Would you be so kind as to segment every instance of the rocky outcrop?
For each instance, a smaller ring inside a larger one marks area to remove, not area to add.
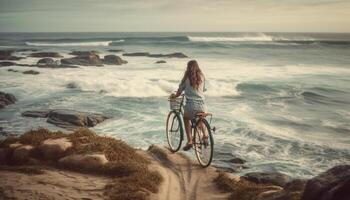
[[[162,64],[167,62],[163,60],[158,60],[160,61],[156,61],[155,64]]]
[[[7,93],[1,92],[0,90],[0,109],[3,108],[8,105],[13,104],[17,101],[14,95]]]
[[[187,58],[189,57],[184,54],[180,52],[178,52],[167,54],[151,54],[147,52],[138,52],[134,53],[124,53],[123,56],[143,56],[157,58]]]
[[[19,70],[9,69],[6,71],[13,72],[20,72],[18,71]]]
[[[349,193],[350,185],[350,165],[341,165],[332,168],[329,170],[307,181],[303,195],[301,199],[304,200],[350,200],[350,191]]]
[[[247,179],[249,181],[260,184],[271,184],[283,187],[290,181],[290,177],[281,173],[273,172],[263,173],[265,172],[252,172],[244,175],[243,178]]]
[[[82,56],[87,56],[96,55],[100,53],[96,51],[74,51],[70,53],[70,55],[74,55],[79,57]]]
[[[44,159],[49,160],[54,160],[60,158],[64,156],[66,151],[73,146],[72,142],[71,142],[66,138],[60,138],[56,139],[48,139],[42,142],[42,143],[38,148],[40,152]]]
[[[116,53],[124,52],[124,50],[120,49],[110,49],[107,51],[111,52]]]
[[[22,116],[26,117],[41,118],[47,118],[49,113],[52,111],[50,110],[38,110],[34,111],[26,111],[22,113]]]
[[[111,65],[120,65],[125,64],[128,62],[122,59],[118,56],[114,55],[106,55],[103,60],[104,64]]]
[[[7,61],[3,62],[0,62],[0,67],[4,67],[16,65],[16,63]]]
[[[106,157],[103,153],[99,154],[97,153],[93,153],[95,154],[83,154],[85,155],[76,154],[70,155],[66,157],[64,157],[59,160],[59,164],[64,167],[67,168],[73,168],[94,169],[102,167],[108,163],[108,161]]]
[[[68,65],[74,65],[91,66],[103,66],[103,62],[98,55],[92,52],[75,52],[76,57],[71,58],[61,59],[61,64]]]
[[[71,65],[60,64],[58,60],[55,60],[51,58],[44,58],[40,59],[37,63],[37,67],[42,68],[78,68],[77,66]]]
[[[135,53],[124,53],[123,56],[137,57],[140,56],[148,56],[151,54],[147,52],[137,52]]]
[[[177,53],[165,54],[152,54],[148,55],[148,57],[161,58],[187,58],[189,57],[184,54],[179,52],[175,52]]]
[[[14,53],[14,50],[0,50],[0,60],[19,60],[23,58],[21,57],[13,56],[12,53]]]
[[[32,57],[43,58],[48,57],[59,58],[64,57],[59,54],[60,53],[54,52],[35,52],[37,53],[32,53],[28,56]]]
[[[23,113],[22,112],[22,116],[29,117],[42,117],[47,118],[47,122],[63,128],[70,129],[74,129],[78,127],[92,127],[102,122],[107,119],[109,118],[105,116],[104,115],[92,113],[82,112],[71,110],[67,110],[61,109],[59,110],[49,110],[31,111],[27,111]]]
[[[21,145],[13,150],[12,157],[12,161],[15,163],[25,163],[29,160],[30,156],[30,154],[32,151],[34,147],[30,145]]]
[[[54,59],[50,58],[43,58],[41,59],[37,62],[38,67],[39,66],[44,66],[57,65],[57,63]]]
[[[24,74],[36,75],[40,74],[40,72],[33,70],[28,70],[26,71],[21,72]]]

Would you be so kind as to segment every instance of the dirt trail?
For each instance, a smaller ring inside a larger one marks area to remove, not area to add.
[[[171,153],[169,150],[152,146],[149,151],[149,156],[154,158],[152,162],[151,168],[160,172],[164,179],[158,194],[152,195],[152,199],[173,200],[184,200],[227,199],[229,195],[228,193],[224,193],[217,188],[213,180],[217,177],[218,173],[214,167],[203,168],[197,163],[191,160],[186,156],[180,153]]]

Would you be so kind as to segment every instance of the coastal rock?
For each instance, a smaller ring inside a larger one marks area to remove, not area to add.
[[[94,113],[82,112],[71,110],[59,109],[57,110],[48,110],[30,111],[26,111],[22,113],[22,116],[29,117],[37,117],[48,118],[47,122],[66,129],[74,129],[78,127],[92,127],[102,122],[107,119],[109,118],[103,115]]]
[[[157,58],[188,58],[188,56],[180,52],[178,52],[167,54],[151,54],[147,52],[138,52],[134,53],[124,53],[123,56],[143,56]]]
[[[300,199],[300,197],[301,197],[307,180],[300,179],[296,179],[287,183],[283,190],[279,190],[263,192],[264,193],[259,194],[258,200],[291,200]]]
[[[37,67],[42,68],[78,68],[78,67],[73,65],[69,65],[59,64],[59,62],[57,59],[56,61],[51,58],[44,58],[40,59],[37,63]]]
[[[252,172],[244,175],[243,178],[247,179],[248,180],[260,184],[258,183],[267,184],[271,184],[283,187],[290,181],[290,177],[281,173],[273,172],[266,173],[262,172]]]
[[[47,118],[49,113],[52,111],[50,110],[38,110],[36,111],[26,111],[21,114],[24,117],[42,118]]]
[[[19,70],[9,69],[6,71],[13,72],[20,72],[18,71]]]
[[[242,164],[246,163],[246,160],[236,157],[237,158],[233,158],[229,160],[228,161],[228,162],[236,164]]]
[[[0,148],[0,164],[6,164],[7,162],[7,158],[9,154],[9,150],[4,148]]]
[[[161,58],[187,58],[189,57],[184,54],[180,52],[175,52],[177,53],[165,54],[152,54],[148,55],[148,57]]]
[[[124,50],[120,49],[110,49],[107,51],[117,53],[124,52]]]
[[[17,149],[16,148],[24,145],[18,142],[14,143],[13,143],[9,145],[9,148],[13,150],[13,149]]]
[[[124,53],[123,56],[135,56],[133,57],[142,56],[148,56],[151,54],[147,52],[137,52],[135,53]]]
[[[14,95],[7,93],[1,92],[0,90],[0,109],[3,108],[8,105],[13,104],[17,101]]]
[[[74,145],[66,138],[60,138],[58,139],[48,139],[42,142],[42,144],[38,147],[40,152],[44,159],[51,160],[57,159],[64,156],[65,151]]]
[[[303,195],[301,200],[350,200],[350,194],[349,190],[350,186],[350,165],[340,165],[335,167],[334,167],[323,173],[307,181]]]
[[[12,161],[16,163],[24,163],[28,161],[30,157],[30,154],[34,147],[30,145],[22,145],[24,146],[20,146],[14,149],[12,156]]]
[[[3,61],[5,62],[0,62],[0,67],[4,67],[16,65],[17,64],[13,62]]]
[[[74,51],[70,53],[70,55],[74,55],[79,57],[83,57],[95,55],[99,54],[99,52],[95,51]]]
[[[163,60],[158,60],[160,61],[156,61],[155,64],[162,64],[167,62]]]
[[[94,154],[81,155],[79,154],[71,155],[64,157],[59,160],[59,164],[64,167],[70,168],[89,169],[94,169],[102,167],[109,162],[104,154],[98,154],[96,153]]]
[[[82,54],[72,58],[61,59],[61,63],[65,65],[74,65],[91,66],[102,66],[103,64],[103,60],[101,60],[99,56],[96,54],[92,53],[88,55],[82,53]]]
[[[114,55],[106,55],[103,60],[104,64],[111,65],[120,65],[125,64],[128,62],[122,59],[118,56]]]
[[[48,57],[59,58],[64,57],[59,54],[60,53],[54,52],[35,52],[37,53],[32,53],[31,52],[30,57],[34,57],[43,58]]]
[[[19,60],[23,58],[21,57],[13,56],[12,53],[14,53],[14,50],[0,50],[0,60]]]
[[[28,70],[21,73],[26,74],[36,75],[40,74],[40,72],[33,70]]]
[[[37,62],[38,67],[39,66],[50,66],[57,65],[57,64],[54,59],[50,58],[43,58],[41,59]]]
[[[48,114],[48,118],[46,122],[54,124],[60,127],[65,128],[86,127],[92,127],[105,120],[107,117],[100,114],[81,112],[70,110],[53,110]]]

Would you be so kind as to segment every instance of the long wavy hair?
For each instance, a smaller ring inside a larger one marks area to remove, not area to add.
[[[181,83],[184,83],[188,77],[190,84],[195,90],[198,90],[199,86],[202,82],[203,81],[202,79],[203,75],[196,60],[190,60],[187,64],[187,68],[182,79]]]

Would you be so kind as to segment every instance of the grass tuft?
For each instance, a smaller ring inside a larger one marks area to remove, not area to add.
[[[271,190],[271,185],[265,184],[258,184],[245,180],[247,179],[242,179],[242,178],[238,181],[231,179],[224,173],[221,172],[215,180],[214,180],[218,187],[222,190],[226,192],[231,192],[231,196],[228,198],[231,200],[256,200],[258,195],[263,192]]]

